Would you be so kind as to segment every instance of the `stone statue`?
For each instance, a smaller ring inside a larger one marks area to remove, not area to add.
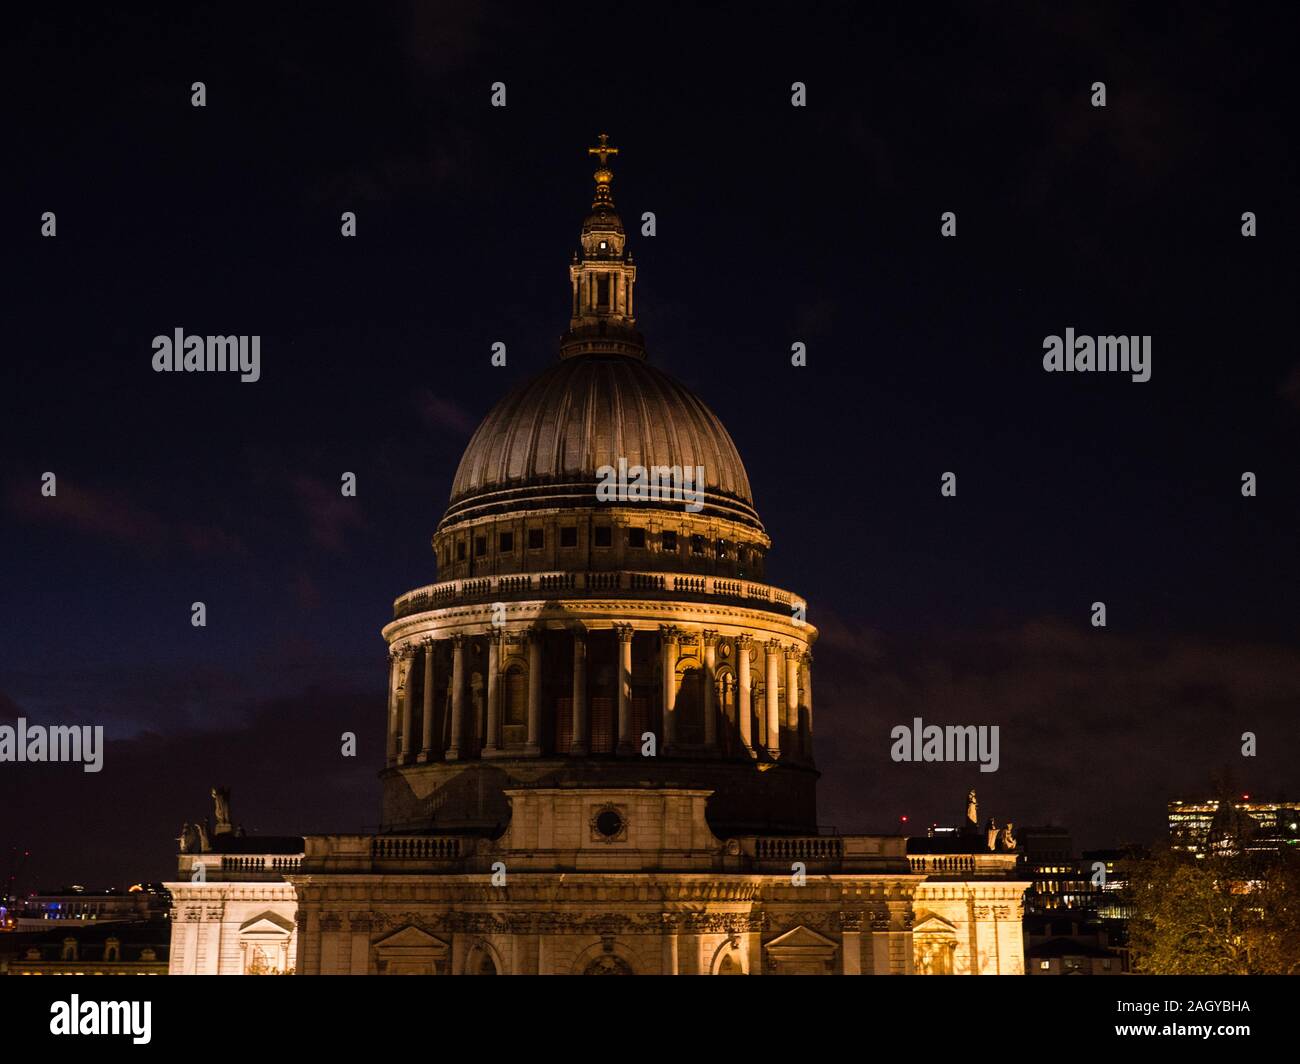
[[[968,792],[967,801],[966,819],[968,827],[977,827],[978,823],[978,817],[976,791],[972,789]]]
[[[999,839],[999,844],[1001,849],[1008,852],[1015,850],[1017,844],[1013,834],[1013,822],[1008,822],[1002,827]]]
[[[198,834],[193,825],[187,821],[183,823],[181,832],[178,838],[180,853],[184,854],[196,852],[196,848],[198,844]]]
[[[230,793],[229,788],[220,787],[213,787],[210,792],[214,801],[216,826],[213,833],[218,835],[231,833],[234,829],[230,819]]]
[[[987,846],[990,851],[995,850],[999,832],[998,826],[993,818],[989,818],[985,827],[987,842]]]
[[[199,848],[196,852],[210,852],[211,846],[205,821],[200,821],[192,825],[197,837]]]

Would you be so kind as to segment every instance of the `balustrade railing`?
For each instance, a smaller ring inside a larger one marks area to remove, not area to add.
[[[448,581],[415,589],[399,597],[394,604],[394,619],[463,601],[513,597],[529,594],[589,590],[611,593],[665,592],[791,606],[803,600],[789,591],[756,582],[723,577],[622,570],[594,572],[552,572],[479,577]]]
[[[912,873],[943,874],[973,874],[976,870],[976,862],[973,856],[912,855],[908,857]]]
[[[378,860],[442,860],[459,858],[462,854],[462,840],[457,837],[419,836],[381,836],[371,839],[371,858]]]
[[[760,860],[811,860],[818,861],[843,859],[843,843],[841,838],[830,836],[813,836],[811,837],[759,837],[756,841],[755,855]]]
[[[222,856],[221,861],[221,872],[237,873],[273,871],[281,872],[298,870],[302,863],[302,856],[283,856],[255,855],[253,856]]]

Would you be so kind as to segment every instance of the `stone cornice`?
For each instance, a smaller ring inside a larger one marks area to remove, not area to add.
[[[793,641],[796,648],[804,652],[816,639],[819,631],[808,623],[799,624],[771,612],[727,604],[682,600],[651,600],[627,598],[558,598],[504,603],[506,632],[535,627],[562,631],[582,624],[589,630],[611,629],[626,624],[635,630],[658,633],[661,626],[668,625],[686,630],[691,636],[706,628],[723,639],[749,636],[763,642],[779,642],[783,649]],[[494,603],[469,606],[449,607],[410,615],[383,627],[384,638],[400,652],[415,642],[428,638],[449,639],[456,635],[488,635],[502,628],[493,624]]]

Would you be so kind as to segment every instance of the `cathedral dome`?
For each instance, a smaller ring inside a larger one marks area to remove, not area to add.
[[[501,398],[474,432],[455,473],[448,508],[431,540],[439,580],[399,596],[384,634],[391,652],[383,829],[497,836],[518,812],[516,789],[584,797],[580,828],[618,847],[632,838],[618,832],[642,809],[641,791],[699,792],[711,831],[719,837],[763,833],[816,835],[815,768],[812,757],[811,646],[816,637],[800,596],[765,582],[768,538],[754,506],[748,476],[731,436],[700,397],[649,362],[635,313],[636,270],[613,201],[608,160],[618,154],[605,135],[588,153],[598,159],[595,200],[570,263],[569,323],[554,363]]]
[[[527,509],[593,506],[601,467],[618,467],[621,459],[630,467],[704,467],[705,511],[763,530],[753,503],[748,476],[733,441],[717,416],[690,390],[640,358],[595,352],[566,358],[508,394],[487,416],[472,437],[457,469],[443,525],[465,519]]]

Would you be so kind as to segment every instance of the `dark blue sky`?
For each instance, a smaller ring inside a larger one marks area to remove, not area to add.
[[[654,210],[659,235],[630,241],[640,270],[636,309],[654,361],[700,393],[733,433],[774,546],[768,578],[806,595],[821,636],[815,674],[822,823],[860,832],[959,817],[969,785],[998,820],[1065,823],[1086,846],[1158,838],[1166,799],[1208,789],[1210,774],[1228,765],[1245,789],[1297,793],[1300,363],[1294,340],[1296,151],[1288,82],[1295,20],[1217,6],[930,6],[909,16],[848,6],[628,15],[417,3],[344,14],[267,11],[245,21],[225,8],[16,17],[5,45],[5,354],[0,382],[0,718],[105,725],[114,743],[98,776],[67,766],[0,765],[0,845],[30,849],[23,884],[127,882],[167,875],[180,822],[206,813],[211,783],[231,785],[237,819],[260,832],[345,831],[376,823],[385,672],[380,629],[397,594],[435,578],[428,542],[472,427],[511,384],[550,365],[567,318],[567,266],[591,192],[587,147],[603,129],[619,147],[614,197],[628,222]],[[888,731],[914,717],[1001,725],[1002,769],[891,764]],[[1153,336],[1153,380],[1043,373],[1042,337],[1066,329]],[[174,329],[262,336],[262,380],[152,373],[150,340]],[[363,736],[357,763],[337,756],[343,729]],[[1108,603],[1108,630],[1087,625],[1095,599]],[[958,238],[939,238],[942,211],[958,212]],[[1238,756],[1242,731],[1259,734],[1259,757]],[[357,212],[359,237],[339,237],[341,211]],[[942,471],[958,473],[958,498],[939,498]],[[358,498],[338,496],[342,471],[358,473]],[[39,496],[44,471],[59,475],[58,501]],[[1240,497],[1241,471],[1259,475],[1259,497]],[[189,625],[191,601],[208,604],[207,629]],[[1243,210],[1259,215],[1259,237],[1240,237]],[[808,83],[808,108],[789,106],[794,80]],[[506,82],[508,107],[489,107],[491,82]],[[509,345],[507,369],[488,364],[495,340]],[[793,341],[808,344],[808,367],[789,366]],[[207,83],[207,108],[189,106],[194,80]],[[45,210],[58,214],[57,238],[39,236]],[[1108,107],[1088,105],[1096,80],[1107,83]]]

